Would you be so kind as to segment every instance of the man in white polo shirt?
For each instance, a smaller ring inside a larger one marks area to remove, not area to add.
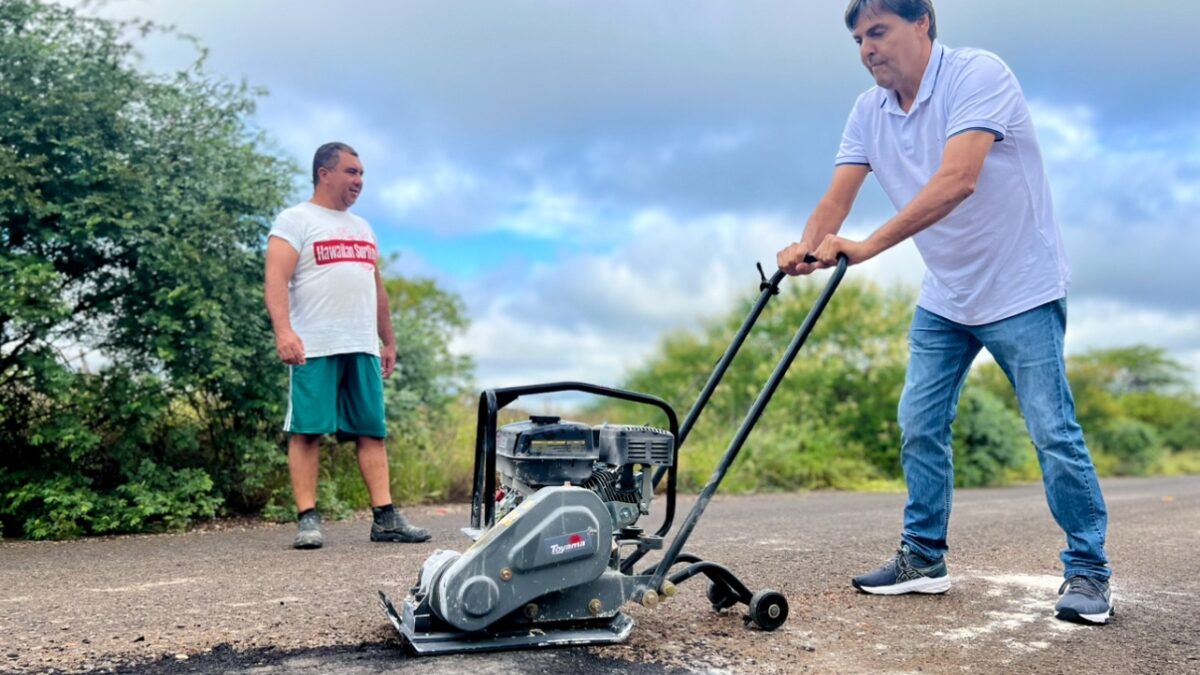
[[[879,594],[944,593],[951,585],[944,559],[953,485],[951,424],[970,365],[982,348],[988,349],[1012,383],[1041,465],[1048,504],[1068,543],[1061,554],[1065,579],[1055,611],[1060,619],[1105,624],[1113,611],[1105,546],[1107,512],[1091,458],[1076,419],[1063,356],[1069,266],[1056,220],[1030,114],[1015,76],[997,56],[981,50],[944,48],[936,39],[936,19],[931,0],[851,0],[844,19],[876,84],[858,98],[846,124],[831,184],[808,221],[802,239],[778,252],[778,267],[793,276],[833,265],[840,253],[856,265],[912,237],[927,267],[909,335],[910,360],[899,408],[902,462],[909,491],[900,546],[894,558],[882,567],[851,581],[862,592]],[[861,242],[836,235],[868,174],[872,171],[899,213]]]

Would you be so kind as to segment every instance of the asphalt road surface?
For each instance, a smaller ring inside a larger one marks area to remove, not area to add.
[[[434,531],[434,542],[419,545],[371,544],[365,518],[327,524],[325,549],[302,552],[289,549],[294,525],[226,522],[187,534],[99,538],[70,542],[0,542],[0,672],[249,673],[573,673],[1020,673],[1200,673],[1200,477],[1103,481],[1110,512],[1109,551],[1113,561],[1117,615],[1108,627],[1067,624],[1051,617],[1061,574],[1057,555],[1064,539],[1051,519],[1039,486],[958,491],[951,523],[950,592],[942,596],[875,597],[854,592],[848,578],[890,558],[899,528],[904,495],[829,493],[720,497],[713,501],[686,549],[732,568],[753,589],[772,587],[788,596],[792,616],[782,628],[770,633],[744,627],[741,606],[718,614],[709,609],[702,576],[681,585],[678,595],[654,609],[627,608],[637,624],[628,642],[615,646],[423,658],[408,657],[375,601],[378,589],[402,598],[424,560],[437,547],[463,550],[467,508],[462,505],[411,509],[411,518]]]

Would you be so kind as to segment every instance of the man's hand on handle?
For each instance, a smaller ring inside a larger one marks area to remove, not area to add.
[[[806,260],[812,260],[809,256],[811,251],[809,246],[802,242],[794,242],[777,253],[777,262],[778,268],[787,274],[792,276],[809,274],[820,268],[815,264]]]
[[[802,242],[795,242],[777,253],[777,262],[780,270],[792,276],[809,274],[816,270],[837,266],[838,255],[845,254],[849,265],[858,264],[879,254],[869,242],[858,242],[829,233],[814,250]]]
[[[832,234],[826,236],[821,243],[812,254],[818,261],[816,266],[821,269],[836,266],[839,253],[846,255],[849,265],[861,263],[877,255],[880,251],[874,250],[869,241],[855,241]]]

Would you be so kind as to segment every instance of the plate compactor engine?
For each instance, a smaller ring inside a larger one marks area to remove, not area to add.
[[[540,625],[574,625],[594,642],[597,630],[615,640],[624,639],[633,623],[619,613],[622,605],[646,590],[617,568],[618,542],[622,536],[639,537],[635,523],[648,513],[653,494],[652,470],[673,465],[676,440],[671,432],[649,426],[603,425],[595,427],[548,416],[532,416],[528,421],[504,425],[495,436],[495,468],[500,480],[495,494],[494,525],[483,531],[466,529],[477,540],[466,552],[438,551],[426,562],[398,628],[404,633],[406,620],[416,629],[409,639],[419,651],[443,651],[445,640],[453,641],[454,651],[465,651],[454,633],[489,629],[488,640],[468,642],[484,650],[525,645],[530,637],[545,642]]]
[[[648,553],[662,550],[674,520],[679,449],[765,305],[776,294],[784,272],[762,279],[758,301],[714,370],[681,428],[674,411],[662,398],[575,381],[487,390],[480,395],[470,527],[463,530],[474,543],[464,552],[437,550],[423,565],[416,584],[398,608],[382,591],[380,604],[413,653],[432,654],[621,642],[628,636],[634,621],[620,609],[630,601],[651,609],[676,592],[676,585],[698,574],[709,578],[707,598],[716,611],[747,604],[746,623],[767,631],[780,627],[789,616],[785,596],[772,590],[751,591],[728,568],[683,551],[687,539],[844,274],[848,261],[842,256],[834,274],[755,401],[689,514],[658,560],[639,571],[634,568]],[[542,415],[498,428],[497,412],[522,396],[571,391],[587,393],[658,408],[667,419],[667,428],[607,424],[593,426]],[[665,506],[660,527],[651,535],[638,526],[665,477]]]
[[[637,467],[670,466],[673,460],[674,438],[668,431],[647,426],[603,425],[595,427],[573,422],[562,422],[559,417],[533,416],[529,421],[506,425],[499,430],[496,451],[501,490],[497,495],[496,517],[502,518],[535,492],[545,487],[571,485],[590,490],[596,494],[610,514],[613,530],[634,526],[640,515],[648,515],[652,494],[650,477]]]

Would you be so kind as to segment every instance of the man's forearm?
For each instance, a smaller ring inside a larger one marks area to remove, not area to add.
[[[876,254],[886,250],[902,242],[936,223],[948,215],[961,203],[974,192],[974,181],[960,175],[946,174],[936,174],[926,186],[900,212],[871,235],[867,241]]]
[[[377,278],[377,329],[380,340],[386,345],[395,345],[395,337],[394,330],[391,319],[389,299],[381,280]]]
[[[823,199],[816,207],[807,222],[802,241],[812,249],[816,248],[824,239],[828,235],[838,233],[848,213],[846,209],[831,200]]]
[[[286,284],[281,284],[267,280],[264,290],[264,300],[275,334],[293,330],[290,323],[288,290]]]

